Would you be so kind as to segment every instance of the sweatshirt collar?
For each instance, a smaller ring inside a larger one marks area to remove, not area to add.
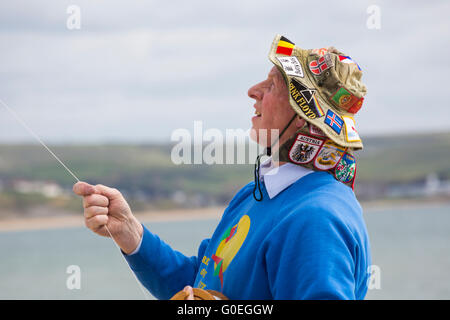
[[[274,167],[272,157],[270,157],[260,165],[260,173],[264,181],[264,183],[270,199],[274,198],[285,189],[298,180],[314,171],[310,169],[290,163],[287,163],[278,167]]]

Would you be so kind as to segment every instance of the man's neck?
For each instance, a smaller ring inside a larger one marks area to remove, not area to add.
[[[279,167],[288,163],[289,162],[283,161],[275,161],[272,156],[271,163],[273,167]]]

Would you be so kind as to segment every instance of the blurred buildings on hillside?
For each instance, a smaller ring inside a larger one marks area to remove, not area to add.
[[[361,201],[368,201],[390,199],[408,199],[413,198],[417,199],[438,197],[443,198],[450,198],[450,180],[441,179],[437,174],[430,174],[424,178],[408,182],[396,182],[392,183],[382,182],[355,181],[355,191],[357,198]],[[174,190],[169,193],[152,193],[147,190],[154,190],[154,186],[148,189],[133,190],[129,190],[122,185],[119,189],[127,199],[141,203],[147,203],[153,205],[164,207],[194,208],[221,205],[226,205],[234,195],[235,192],[210,193],[200,192],[193,194],[181,189]],[[37,194],[45,198],[51,199],[56,198],[67,198],[73,196],[71,188],[62,186],[53,181],[35,181],[22,179],[0,180],[0,192],[12,196],[15,194]]]

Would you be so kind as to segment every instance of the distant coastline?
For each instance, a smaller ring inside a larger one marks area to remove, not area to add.
[[[74,213],[63,215],[23,217],[13,217],[0,219],[0,232],[38,230],[62,228],[84,227],[84,222],[82,212],[79,215]],[[136,212],[135,214],[139,220],[144,223],[196,220],[216,219],[220,219],[226,207],[221,206],[211,207],[195,209],[185,209],[163,210],[146,211]],[[418,208],[422,207],[427,208],[431,207],[450,206],[450,198],[446,198],[423,199],[395,199],[361,202],[364,211],[375,211],[379,209],[394,208],[402,209],[411,207]]]
[[[84,221],[82,211],[80,214],[62,215],[54,216],[18,218],[7,218],[0,221],[0,232],[13,231],[39,230],[61,228],[84,227]],[[164,222],[189,220],[220,219],[225,207],[209,207],[211,208],[188,209],[166,210],[135,212],[136,217],[143,223],[152,222]]]

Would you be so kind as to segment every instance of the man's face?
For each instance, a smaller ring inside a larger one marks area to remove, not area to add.
[[[269,72],[267,79],[255,85],[248,90],[248,96],[256,101],[254,105],[255,111],[255,115],[252,119],[251,139],[264,146],[270,146],[272,143],[270,136],[271,129],[278,129],[280,133],[288,123],[295,113],[292,109],[289,103],[289,99],[287,87],[282,75],[275,65]],[[267,141],[266,143],[264,133],[259,131],[261,129],[267,129]]]

